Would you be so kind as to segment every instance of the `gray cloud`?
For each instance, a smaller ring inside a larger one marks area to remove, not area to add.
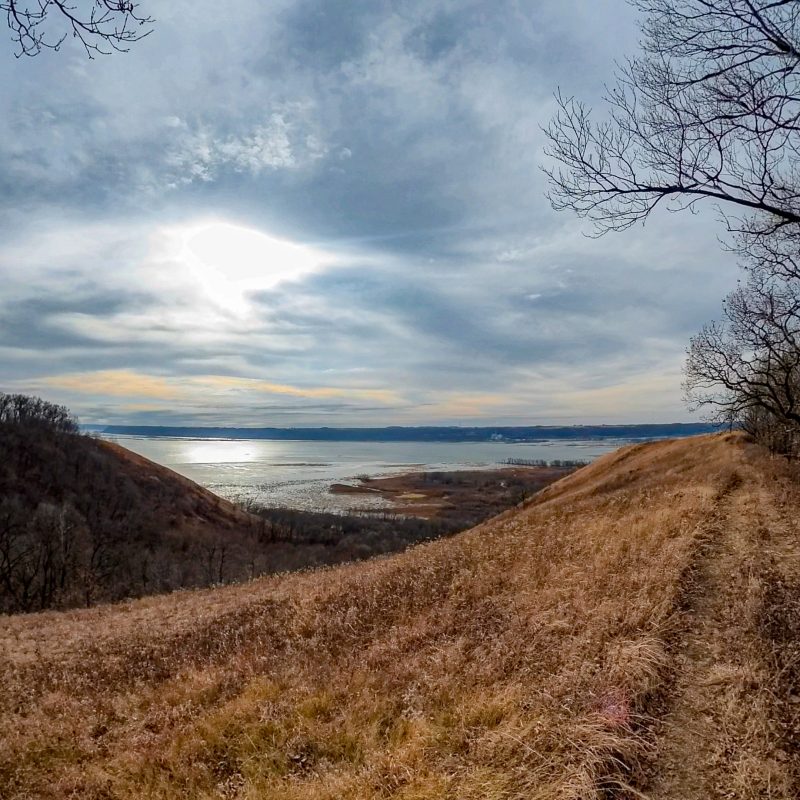
[[[237,2],[221,27],[216,2],[177,0],[158,12],[158,31],[126,55],[89,62],[74,48],[22,62],[0,53],[0,307],[0,378],[4,385],[68,401],[87,419],[316,422],[359,423],[547,419],[683,419],[677,375],[686,337],[714,313],[734,271],[716,246],[710,217],[656,218],[648,227],[597,242],[584,239],[576,220],[555,215],[543,200],[542,135],[556,85],[597,100],[615,59],[636,45],[635,23],[624,0],[516,2],[278,0]],[[321,262],[288,280],[247,283],[236,253],[199,266],[177,246],[183,232],[224,223],[304,245]]]

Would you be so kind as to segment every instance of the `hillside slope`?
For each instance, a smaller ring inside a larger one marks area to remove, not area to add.
[[[0,614],[80,607],[190,588],[245,581],[261,575],[353,561],[392,552],[470,527],[572,471],[569,467],[511,469],[455,473],[421,473],[393,478],[397,484],[424,485],[423,491],[438,494],[439,505],[424,516],[421,505],[408,502],[393,513],[340,515],[251,505],[247,512],[178,474],[116,444],[79,434],[67,411],[40,399],[0,394]],[[48,418],[62,419],[62,429]]]
[[[89,604],[189,586],[208,585],[226,578],[234,565],[246,576],[244,563],[259,551],[257,537],[261,521],[185,478],[113,444],[48,425],[35,416],[28,420],[0,421],[0,613]]]
[[[649,797],[657,798],[796,797],[800,791],[800,540],[798,536],[800,488],[786,467],[734,434],[626,447],[546,489],[528,504],[462,534],[374,562],[78,611],[0,618],[0,796],[11,798],[355,798],[453,799]]]

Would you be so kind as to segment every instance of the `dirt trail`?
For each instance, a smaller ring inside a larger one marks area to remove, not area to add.
[[[748,473],[746,481],[736,481],[719,498],[699,538],[695,563],[687,578],[684,614],[672,644],[674,674],[663,707],[656,710],[655,747],[643,789],[646,797],[655,800],[708,800],[712,798],[793,798],[799,796],[796,781],[796,753],[788,752],[776,721],[780,714],[780,700],[775,671],[775,662],[761,631],[765,598],[775,577],[772,565],[778,563],[798,576],[797,527],[792,509],[797,505],[781,503],[765,478],[742,465]]]

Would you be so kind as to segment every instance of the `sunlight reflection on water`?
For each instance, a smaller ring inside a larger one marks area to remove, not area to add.
[[[482,442],[466,443],[406,442],[336,442],[326,441],[187,439],[161,437],[107,436],[123,446],[169,468],[230,499],[250,499],[266,505],[313,510],[344,511],[359,507],[381,505],[385,500],[363,496],[333,495],[328,491],[331,483],[352,480],[363,474],[374,476],[426,470],[484,469],[497,467],[509,458],[589,461],[624,444],[621,440],[551,441],[528,443]]]

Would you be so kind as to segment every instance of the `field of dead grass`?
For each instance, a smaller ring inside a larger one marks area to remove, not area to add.
[[[278,800],[364,800],[368,798],[483,800],[597,798],[644,791],[651,784],[661,797],[681,796],[670,759],[679,759],[682,744],[666,722],[692,711],[673,702],[693,654],[682,651],[705,592],[723,591],[703,577],[716,555],[711,543],[754,503],[770,506],[755,528],[736,526],[725,565],[753,591],[730,594],[731,614],[741,620],[741,673],[756,675],[759,701],[739,742],[751,760],[734,766],[768,782],[774,797],[795,797],[792,650],[795,646],[785,608],[773,586],[790,586],[800,571],[783,550],[797,538],[791,522],[797,498],[791,476],[736,434],[624,447],[545,490],[526,504],[465,533],[372,562],[91,609],[0,618],[0,798],[268,798]],[[743,563],[748,535],[763,545],[764,568]],[[726,724],[739,725],[734,694]]]

